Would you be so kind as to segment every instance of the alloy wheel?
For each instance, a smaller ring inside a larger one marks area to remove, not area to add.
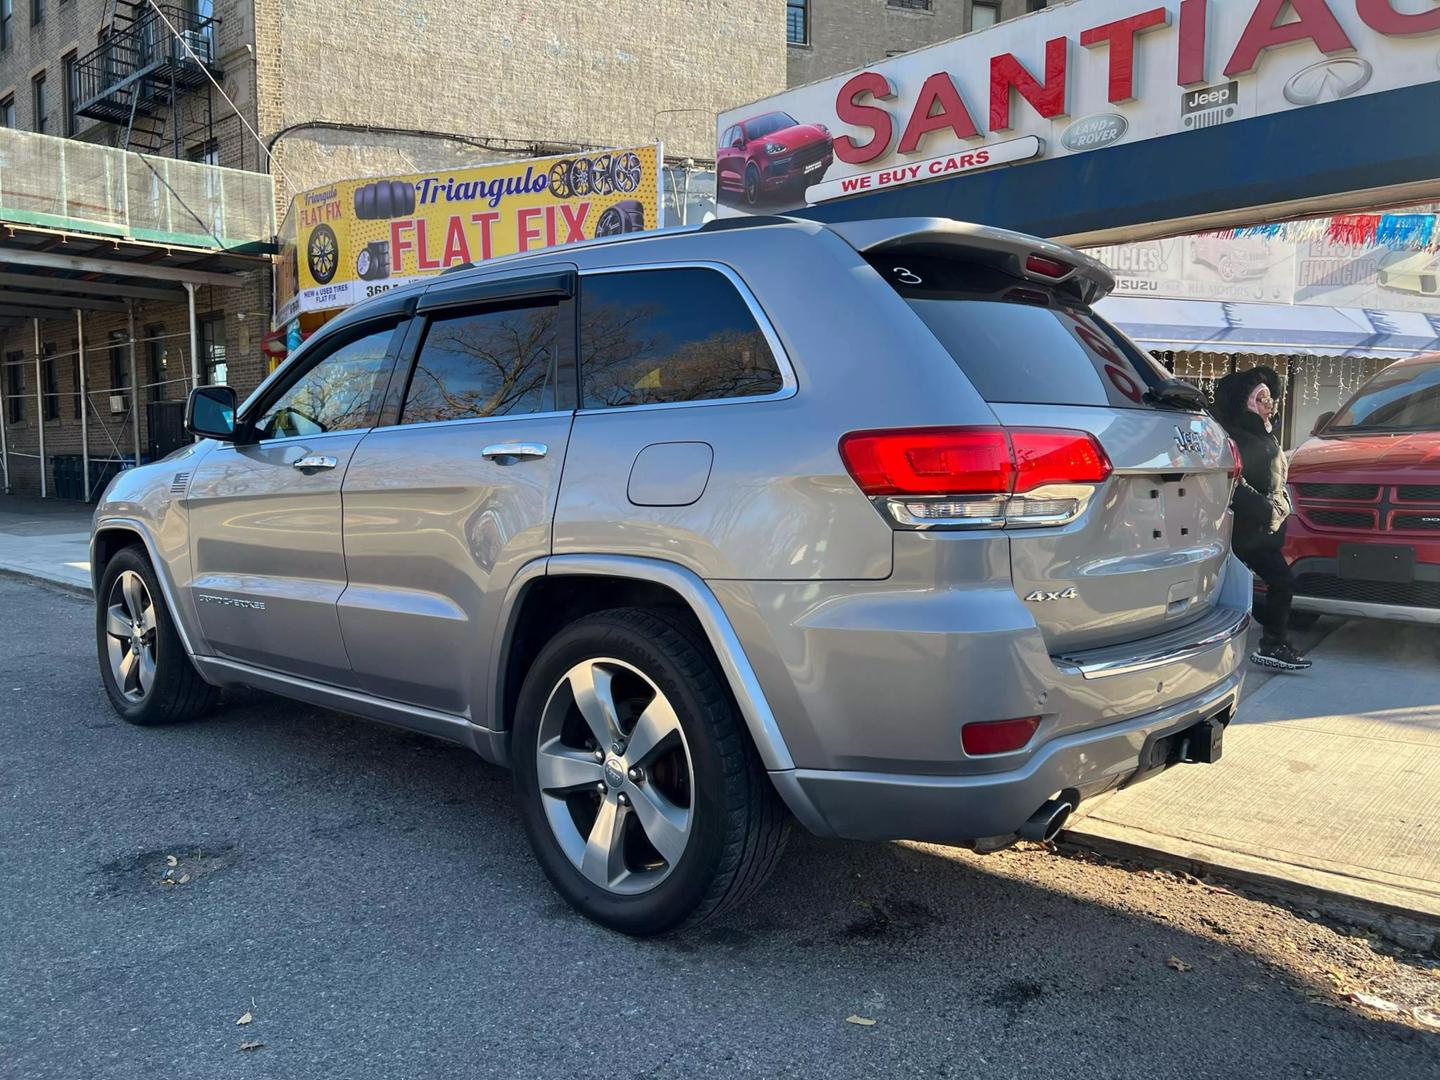
[[[125,570],[117,577],[112,585],[106,607],[106,646],[112,674],[116,687],[127,700],[138,703],[146,699],[154,682],[156,670],[156,613],[154,604],[142,577],[133,570]]]
[[[586,879],[610,892],[633,895],[651,891],[670,875],[686,850],[694,825],[694,775],[690,752],[676,712],[665,694],[639,669],[615,658],[587,659],[571,667],[552,688],[541,716],[535,753],[538,786],[546,819],[563,853]]]

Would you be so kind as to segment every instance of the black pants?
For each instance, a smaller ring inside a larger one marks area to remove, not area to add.
[[[1263,613],[1260,617],[1264,640],[1268,642],[1288,642],[1288,626],[1294,591],[1294,577],[1279,547],[1265,545],[1250,548],[1235,547],[1235,555],[1266,584],[1267,590]]]

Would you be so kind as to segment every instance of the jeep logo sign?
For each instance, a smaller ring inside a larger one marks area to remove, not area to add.
[[[1081,151],[1103,147],[1116,142],[1123,138],[1128,128],[1128,123],[1124,117],[1113,112],[1086,117],[1071,124],[1061,137],[1062,146],[1072,151]]]

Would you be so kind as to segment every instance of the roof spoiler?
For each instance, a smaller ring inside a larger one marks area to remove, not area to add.
[[[893,218],[828,223],[824,225],[863,254],[907,253],[959,257],[997,267],[1013,276],[1073,292],[1087,306],[1110,294],[1116,283],[1112,272],[1098,261],[1073,248],[1022,233],[943,218]]]

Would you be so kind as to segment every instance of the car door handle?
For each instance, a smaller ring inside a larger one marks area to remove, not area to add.
[[[315,454],[303,456],[292,462],[292,467],[298,470],[334,469],[337,464],[337,460],[334,456]]]
[[[546,444],[534,442],[509,443],[493,444],[484,448],[481,452],[483,457],[488,459],[511,458],[541,458],[547,454],[548,448]]]

